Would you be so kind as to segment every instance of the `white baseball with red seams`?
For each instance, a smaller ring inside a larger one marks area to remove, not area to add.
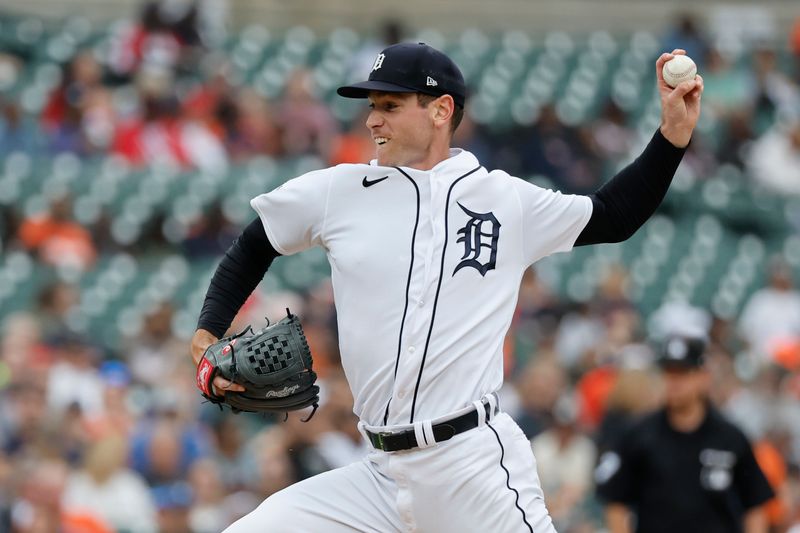
[[[689,56],[677,54],[670,60],[665,63],[662,69],[664,80],[670,87],[675,87],[682,82],[693,80],[697,73],[697,66]]]

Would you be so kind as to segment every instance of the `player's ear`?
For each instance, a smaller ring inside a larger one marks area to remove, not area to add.
[[[431,102],[430,106],[429,106],[432,118],[435,124],[449,127],[450,121],[455,109],[455,103],[451,95],[444,95]]]

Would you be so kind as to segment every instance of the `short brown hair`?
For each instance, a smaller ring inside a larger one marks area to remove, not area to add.
[[[450,130],[452,135],[463,120],[464,108],[454,103],[454,110],[452,116],[451,115]],[[418,102],[421,107],[426,107],[433,101],[440,97],[421,93],[417,93]]]

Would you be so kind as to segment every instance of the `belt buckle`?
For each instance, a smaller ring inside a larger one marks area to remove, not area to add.
[[[393,433],[386,431],[381,431],[381,432],[376,433],[379,446],[380,449],[385,451],[384,438],[389,437],[393,435]]]

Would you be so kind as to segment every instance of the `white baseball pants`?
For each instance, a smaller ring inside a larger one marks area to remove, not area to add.
[[[269,497],[256,509],[230,526],[224,533],[350,533],[354,532],[487,533],[556,533],[546,508],[530,443],[516,423],[506,413],[499,413],[489,422],[428,448],[389,453],[376,450],[359,462],[306,479]]]

